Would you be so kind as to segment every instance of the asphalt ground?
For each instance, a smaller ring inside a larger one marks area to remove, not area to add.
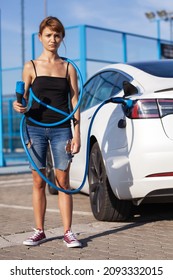
[[[105,222],[97,221],[93,216],[91,210],[88,196],[81,193],[73,195],[74,203],[73,224],[72,229],[82,243],[82,248],[67,248],[62,240],[63,236],[63,229],[60,214],[57,205],[57,195],[52,195],[47,191],[47,208],[45,226],[47,238],[46,242],[38,246],[31,247],[22,245],[23,240],[31,235],[34,224],[32,202],[32,179],[29,170],[23,166],[19,167],[5,168],[0,168],[0,260],[173,260],[173,204],[160,204],[144,205],[134,209],[133,217],[128,222]]]

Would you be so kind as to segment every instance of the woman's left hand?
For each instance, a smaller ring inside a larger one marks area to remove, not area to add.
[[[74,137],[71,142],[71,153],[74,154],[78,153],[80,150],[81,143],[80,142],[80,137]]]

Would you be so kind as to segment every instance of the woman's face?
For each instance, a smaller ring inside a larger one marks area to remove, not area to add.
[[[43,30],[42,34],[39,34],[39,38],[43,46],[46,50],[52,51],[56,51],[59,47],[63,39],[62,34],[62,32],[58,32],[54,31],[47,27]]]

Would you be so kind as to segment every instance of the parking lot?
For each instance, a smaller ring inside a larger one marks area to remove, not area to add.
[[[52,195],[47,192],[47,209],[45,226],[47,238],[47,242],[35,247],[30,247],[22,245],[22,241],[31,233],[34,226],[32,204],[32,182],[31,173],[24,173],[4,174],[1,171],[0,181],[0,260],[91,260],[173,260],[173,204],[161,204],[145,205],[134,209],[134,215],[129,221],[120,223],[116,222],[113,223],[97,221],[92,215],[89,202],[89,196],[82,194],[74,194],[74,203],[73,230],[77,235],[82,242],[83,247],[70,249],[66,247],[62,241],[63,229],[59,211],[57,207],[57,199],[56,195]]]

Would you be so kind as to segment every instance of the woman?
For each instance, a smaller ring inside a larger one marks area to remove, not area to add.
[[[23,71],[23,80],[25,83],[25,92],[24,96],[27,101],[30,87],[38,98],[44,102],[69,114],[69,92],[70,94],[70,107],[75,109],[78,99],[78,95],[77,76],[76,71],[72,65],[60,58],[57,51],[63,41],[65,34],[65,30],[60,20],[52,16],[46,18],[41,22],[38,35],[43,47],[43,51],[39,57],[33,61],[30,61],[25,64]],[[29,139],[27,145],[34,161],[43,174],[45,174],[47,148],[50,143],[54,159],[56,182],[59,187],[66,190],[70,188],[69,183],[69,175],[70,165],[73,155],[79,152],[80,148],[80,113],[78,109],[74,116],[74,126],[73,135],[72,137],[71,120],[54,127],[43,127],[35,124],[27,119],[27,117],[31,117],[37,121],[50,124],[58,122],[65,117],[33,101],[29,111],[19,103],[16,100],[13,104],[14,109],[18,112],[26,114],[27,132]],[[32,167],[33,185],[33,205],[36,228],[33,235],[23,242],[24,245],[37,245],[45,241],[46,237],[44,231],[44,223],[46,207],[46,199],[45,190],[46,184],[37,172]],[[72,218],[72,212],[73,204],[71,195],[63,192],[59,192],[58,199],[59,206],[64,228],[64,236],[63,240],[68,247],[80,247],[81,243],[77,239],[71,230]]]

